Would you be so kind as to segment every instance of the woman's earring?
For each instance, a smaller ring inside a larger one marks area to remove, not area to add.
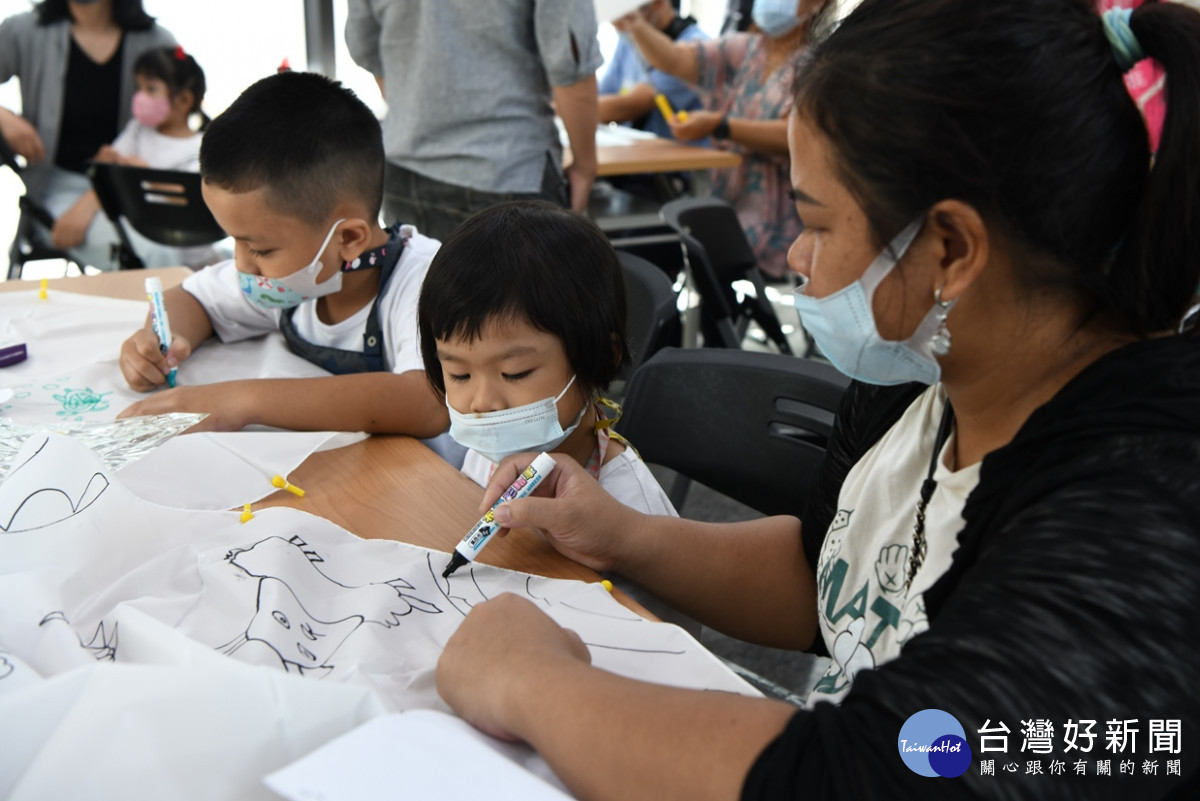
[[[952,337],[946,325],[946,320],[951,309],[958,299],[943,301],[941,297],[941,289],[937,288],[935,292],[935,301],[938,307],[936,314],[937,322],[937,327],[931,338],[931,352],[937,356],[945,356],[950,352],[952,344]]]

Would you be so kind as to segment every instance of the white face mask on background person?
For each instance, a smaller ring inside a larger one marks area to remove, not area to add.
[[[798,14],[801,0],[754,0],[751,13],[753,21],[764,34],[772,38],[777,38],[785,35],[796,29],[804,20]]]
[[[321,259],[337,228],[346,218],[342,218],[334,223],[313,260],[306,266],[288,276],[275,279],[239,272],[240,289],[254,304],[271,309],[284,309],[296,307],[305,300],[322,297],[340,291],[342,284],[342,273],[340,269],[325,282],[318,284],[316,280],[323,267]]]
[[[449,435],[459,444],[472,449],[493,462],[498,462],[510,455],[526,451],[549,451],[561,444],[578,426],[587,407],[586,402],[571,425],[564,430],[559,421],[558,403],[574,383],[576,376],[572,376],[565,388],[556,396],[507,409],[480,413],[460,413],[446,403],[451,421]]]
[[[939,311],[948,311],[934,303],[910,337],[899,341],[884,340],[879,333],[873,313],[872,300],[878,286],[895,267],[918,235],[924,220],[923,216],[901,231],[856,281],[823,298],[814,298],[803,293],[804,282],[794,291],[794,303],[803,325],[828,359],[840,372],[863,382],[881,385],[896,385],[915,381],[926,384],[936,383],[940,379],[941,368],[932,351],[933,336],[939,325]]]

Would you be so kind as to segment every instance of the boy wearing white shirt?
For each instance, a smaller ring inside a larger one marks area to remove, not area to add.
[[[209,127],[200,150],[204,197],[216,220],[235,241],[235,259],[204,269],[164,295],[173,337],[166,355],[148,324],[123,343],[119,364],[131,387],[144,391],[164,385],[166,375],[211,335],[229,342],[281,329],[291,350],[335,374],[329,377],[298,379],[255,379],[187,387],[186,363],[178,370],[179,387],[160,392],[124,410],[121,417],[184,411],[209,413],[199,428],[234,431],[252,423],[301,430],[345,430],[434,436],[447,428],[447,412],[425,380],[416,329],[416,303],[423,277],[438,244],[407,225],[384,229],[378,224],[384,160],[379,122],[354,94],[337,83],[314,73],[282,72],[254,83]]]

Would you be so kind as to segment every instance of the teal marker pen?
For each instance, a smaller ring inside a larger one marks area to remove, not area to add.
[[[161,281],[158,277],[147,277],[145,281],[145,287],[150,305],[150,312],[153,329],[160,342],[160,351],[164,356],[167,354],[172,337],[168,318],[163,296],[163,289]],[[177,368],[172,367],[167,375],[167,382],[169,387],[175,387]]]

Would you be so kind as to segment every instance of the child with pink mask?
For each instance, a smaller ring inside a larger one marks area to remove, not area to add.
[[[156,48],[143,53],[135,63],[134,68],[137,90],[132,101],[132,118],[111,145],[103,146],[94,159],[98,161],[181,171],[199,171],[200,140],[210,120],[200,108],[206,89],[205,73],[194,58],[181,47],[173,48]],[[193,130],[191,119],[195,116],[199,117],[197,129]]]
[[[101,147],[94,157],[93,161],[169,170],[198,172],[200,141],[210,119],[199,109],[206,90],[205,74],[194,58],[181,47],[155,48],[143,53],[133,65],[137,90],[132,99],[132,118],[112,143]],[[147,267],[185,265],[199,267],[221,259],[221,254],[209,246],[185,248],[169,247],[152,242],[125,226],[136,251]],[[89,190],[76,201],[75,207],[91,209],[88,221],[100,208],[98,198]],[[194,131],[191,119],[198,115],[198,127]]]

